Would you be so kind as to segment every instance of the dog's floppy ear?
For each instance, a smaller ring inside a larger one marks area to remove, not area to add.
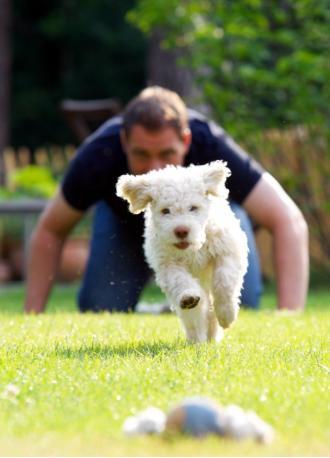
[[[227,197],[228,191],[225,187],[225,181],[231,174],[230,168],[226,167],[226,162],[218,160],[203,166],[203,180],[205,184],[206,188],[206,192],[215,196],[222,197]]]
[[[150,191],[150,188],[146,179],[144,176],[123,175],[117,180],[116,191],[117,195],[122,198],[129,202],[129,209],[131,213],[138,214],[144,211],[149,203],[151,202],[152,198]]]

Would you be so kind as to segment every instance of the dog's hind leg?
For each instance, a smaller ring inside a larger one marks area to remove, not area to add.
[[[215,340],[213,341],[219,342],[223,337],[223,330],[219,325],[219,323],[215,313],[213,309],[209,309],[208,316],[208,340],[211,341]]]
[[[193,309],[189,310],[178,309],[177,312],[188,340],[193,343],[200,343],[208,341],[208,323],[207,310],[205,306],[202,301],[201,303]]]
[[[208,299],[204,298],[198,306],[192,310],[185,311],[180,309],[177,313],[181,321],[188,340],[195,343],[199,342],[212,341],[219,342],[223,336],[223,330],[219,325],[217,318],[213,309],[210,308],[210,304]]]

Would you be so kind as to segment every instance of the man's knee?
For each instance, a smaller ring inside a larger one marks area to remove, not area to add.
[[[262,280],[259,257],[254,235],[253,226],[249,217],[245,210],[239,205],[233,202],[229,202],[231,207],[236,216],[240,221],[241,227],[247,236],[249,252],[248,257],[248,268],[244,280],[241,297],[241,303],[247,307],[256,309],[259,308],[262,291]]]
[[[92,237],[90,255],[78,298],[79,309],[84,312],[89,311],[116,311],[127,312],[134,309],[140,294],[149,276],[149,272],[144,259],[142,247],[142,228],[137,227],[129,232],[125,223],[118,218],[107,204],[101,202],[96,209]]]
[[[101,312],[105,311],[112,312],[126,312],[134,311],[140,295],[146,282],[144,281],[130,283],[126,280],[118,281],[118,284],[114,281],[109,280],[110,286],[103,289],[99,287],[93,288],[91,285],[83,284],[78,294],[78,304],[81,312]]]

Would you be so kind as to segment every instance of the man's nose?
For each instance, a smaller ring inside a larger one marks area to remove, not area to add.
[[[162,160],[155,158],[150,160],[148,166],[149,170],[158,170],[164,168],[165,166],[164,162]]]
[[[181,239],[185,239],[188,236],[189,232],[189,228],[188,228],[184,226],[179,226],[174,229],[174,232],[177,238]]]

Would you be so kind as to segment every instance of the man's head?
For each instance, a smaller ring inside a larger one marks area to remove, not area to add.
[[[123,128],[121,132],[121,141],[127,157],[129,167],[132,173],[137,174],[145,173],[151,170],[163,168],[168,164],[177,165],[182,165],[191,141],[191,135],[188,124],[186,105],[175,92],[156,86],[144,90],[127,105],[123,118]]]

